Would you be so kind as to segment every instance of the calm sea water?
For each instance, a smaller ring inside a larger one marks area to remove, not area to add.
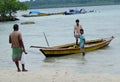
[[[23,36],[25,46],[28,53],[29,54],[25,56],[26,66],[29,70],[52,69],[71,69],[77,71],[81,73],[116,73],[120,74],[120,63],[119,65],[120,59],[120,55],[119,51],[120,47],[120,19],[120,5],[113,5],[111,6],[100,6],[80,7],[62,8],[42,9],[35,9],[44,12],[56,12],[65,11],[71,9],[77,9],[84,8],[87,10],[96,10],[96,12],[83,14],[69,15],[58,15],[39,17],[31,17],[25,18],[21,16],[22,14],[27,13],[31,10],[25,11],[19,11],[17,15],[20,20],[19,21],[9,22],[0,22],[0,70],[16,70],[16,68],[11,58],[11,49],[10,45],[8,41],[9,34],[14,30],[12,28],[14,23],[15,25],[16,23],[20,25],[20,30]],[[81,54],[75,54],[67,56],[59,57],[47,58],[37,49],[30,48],[31,45],[43,46],[47,46],[43,33],[44,31],[46,35],[50,46],[52,46],[75,42],[75,40],[73,36],[73,28],[76,19],[80,19],[80,21],[82,25],[85,30],[85,34],[86,40],[102,38],[113,36],[116,38],[110,43],[108,47],[91,52],[87,53],[85,57],[84,56],[83,58]],[[22,25],[20,23],[25,21],[34,21],[35,23],[36,24]]]

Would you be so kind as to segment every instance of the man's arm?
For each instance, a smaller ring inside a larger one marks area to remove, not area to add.
[[[74,31],[73,31],[75,35],[75,33],[76,27],[74,25]]]
[[[24,46],[24,44],[22,38],[22,37],[21,33],[18,37],[19,41],[20,44],[23,49],[23,51],[26,55],[27,53]]]
[[[11,43],[11,36],[9,34],[9,43]]]

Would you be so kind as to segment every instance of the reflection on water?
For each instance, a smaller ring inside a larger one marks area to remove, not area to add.
[[[41,66],[48,69],[52,68],[53,69],[54,67],[54,71],[56,69],[70,69],[74,70],[78,71],[76,70],[80,71],[82,66],[86,66],[87,62],[86,58],[81,55],[83,54],[72,54],[70,55],[58,57],[50,57],[46,58],[42,61],[45,63]]]
[[[43,61],[46,63],[55,63],[56,62],[56,58],[55,57],[51,57],[49,58],[45,58]]]
[[[87,62],[85,58],[85,57],[82,56],[82,54],[72,54],[70,55],[59,57],[48,57],[43,60],[44,63],[50,64],[54,64],[56,67],[69,65],[76,66],[77,66],[78,63],[80,65],[81,63],[81,65],[86,63]]]

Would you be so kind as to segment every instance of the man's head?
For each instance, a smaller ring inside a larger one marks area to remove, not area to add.
[[[19,28],[18,24],[14,24],[13,29],[15,30],[13,31],[18,31],[19,29]]]
[[[78,27],[79,25],[79,19],[76,19],[76,23]]]
[[[79,19],[76,19],[76,23],[79,23]]]

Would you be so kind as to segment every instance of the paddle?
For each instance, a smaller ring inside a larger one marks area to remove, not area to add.
[[[49,47],[49,44],[46,36],[44,32],[43,32],[46,42],[48,47],[44,47],[38,46],[30,46],[30,48],[51,48],[53,47]]]

